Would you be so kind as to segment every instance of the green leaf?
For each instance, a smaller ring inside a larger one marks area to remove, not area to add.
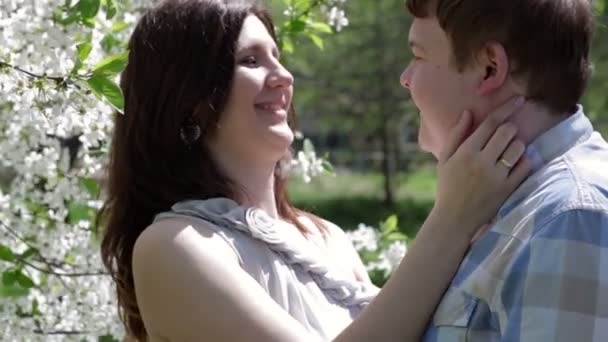
[[[116,33],[120,32],[129,27],[129,24],[123,21],[118,21],[120,22],[116,22],[112,25],[111,30],[112,33]]]
[[[63,26],[67,26],[77,21],[80,17],[78,12],[76,11],[65,11],[58,9],[52,13],[52,20],[57,23]]]
[[[32,279],[25,275],[21,270],[17,270],[16,273],[16,279],[19,285],[23,287],[28,289],[34,287],[35,285]]]
[[[108,335],[99,336],[98,341],[99,342],[118,342],[120,341],[113,336],[108,334]]]
[[[402,241],[406,242],[408,239],[408,237],[404,234],[400,232],[396,231],[395,231],[386,236],[386,240],[391,242],[398,241]]]
[[[120,341],[113,336],[109,334],[107,335],[99,336],[98,341],[99,342],[118,342]]]
[[[16,272],[15,270],[7,270],[2,273],[2,284],[5,286],[11,286],[16,283],[17,279]]]
[[[287,34],[295,35],[304,31],[305,30],[307,25],[306,22],[299,19],[295,20],[288,21],[285,28]]]
[[[601,15],[604,14],[605,9],[606,5],[605,0],[602,0],[598,1],[593,1],[593,6],[596,12],[597,13]]]
[[[15,284],[9,286],[5,286],[0,283],[0,298],[15,298],[24,297],[28,295],[30,290],[19,286]]]
[[[303,151],[306,153],[314,152],[314,146],[310,140],[308,139],[304,139],[303,146]]]
[[[85,18],[81,20],[82,24],[90,28],[94,28],[95,26],[95,19],[94,17],[92,18]]]
[[[24,259],[26,259],[34,255],[39,254],[39,250],[35,248],[30,248],[25,251],[25,252],[21,254],[21,258]]]
[[[331,26],[328,24],[324,22],[313,22],[308,24],[311,28],[318,32],[323,33],[331,34],[333,32]]]
[[[100,192],[100,187],[97,181],[91,178],[80,178],[80,183],[92,197],[97,198]]]
[[[98,75],[103,75],[112,76],[117,74],[121,72],[125,67],[127,63],[128,59],[128,51],[127,51],[113,55],[107,57],[94,66],[93,70],[93,74]]]
[[[324,49],[323,40],[320,36],[316,35],[317,34],[310,33],[308,36],[317,47],[321,50],[323,50]]]
[[[297,12],[301,12],[305,10],[311,6],[311,0],[291,0],[290,3],[296,10]]]
[[[0,244],[0,259],[2,260],[9,261],[13,261],[15,260],[15,256],[11,249],[8,247],[4,245]]]
[[[87,59],[90,54],[92,50],[92,44],[89,42],[84,42],[82,43],[77,45],[77,56],[79,61],[83,63]]]
[[[88,19],[94,18],[97,14],[99,10],[100,6],[100,0],[80,0],[76,6],[77,10],[81,13],[81,17],[84,21]]]
[[[115,107],[115,109],[122,113],[124,105],[124,100],[121,89],[112,81],[104,75],[95,75],[87,80],[87,84],[92,91],[100,98],[105,98],[109,103]]]
[[[360,256],[362,260],[366,264],[370,263],[371,262],[375,262],[379,260],[379,251],[369,251],[365,249],[359,251]]]
[[[41,316],[42,314],[42,313],[39,309],[39,304],[37,300],[35,298],[32,302],[31,314],[34,316]]]
[[[108,33],[110,34],[105,35],[103,39],[99,42],[102,48],[106,53],[110,53],[114,47],[118,47],[123,43],[112,33]]]
[[[286,36],[284,36],[284,37],[281,42],[282,42],[281,50],[286,53],[293,53],[294,51],[294,45],[293,41],[290,37]]]
[[[90,207],[86,205],[79,204],[75,202],[70,202],[68,205],[68,223],[73,225],[77,224],[81,221],[90,221],[94,218],[95,214],[95,210]]]
[[[327,160],[323,160],[322,162],[322,166],[325,171],[329,173],[335,173],[335,170],[332,164]]]
[[[384,234],[388,234],[397,230],[398,219],[396,215],[390,215],[381,225],[381,230]]]
[[[115,0],[106,0],[106,19],[109,20],[111,19],[116,15],[118,8],[116,3]]]

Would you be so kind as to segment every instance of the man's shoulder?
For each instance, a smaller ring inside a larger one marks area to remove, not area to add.
[[[567,152],[551,161],[525,181],[520,190],[526,195],[521,196],[497,223],[492,230],[502,235],[508,235],[519,240],[526,241],[533,237],[547,225],[551,224],[560,218],[574,212],[579,216],[596,216],[598,212],[604,215],[608,215],[608,170],[608,145],[599,135],[579,144]]]
[[[563,212],[574,210],[603,210],[608,211],[608,144],[598,135],[594,134],[589,140],[574,147],[566,153],[550,162],[541,170],[533,176],[533,180],[536,185],[529,197],[537,196],[542,198],[541,208],[547,208],[552,213],[543,212],[549,217],[556,216]]]

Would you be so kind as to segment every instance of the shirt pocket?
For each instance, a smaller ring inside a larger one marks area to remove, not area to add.
[[[445,330],[441,333],[446,333],[449,329],[449,335],[455,335],[462,338],[457,341],[466,340],[467,332],[470,326],[472,318],[478,303],[478,299],[472,296],[461,289],[456,287],[450,287],[445,294],[433,317],[433,325],[439,330]]]

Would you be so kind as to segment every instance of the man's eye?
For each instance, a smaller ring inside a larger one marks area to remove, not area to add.
[[[247,66],[257,66],[257,59],[253,56],[248,56],[241,59],[240,63]]]

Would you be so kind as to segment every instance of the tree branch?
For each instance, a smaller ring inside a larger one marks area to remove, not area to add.
[[[4,68],[8,68],[26,75],[29,77],[37,79],[47,79],[56,82],[57,85],[73,85],[77,90],[82,90],[81,86],[72,80],[68,77],[42,75],[31,72],[22,68],[0,60],[0,69]]]
[[[45,331],[41,329],[36,329],[32,331],[36,334],[45,335],[76,335],[89,334],[92,332],[88,331],[73,331],[63,330]]]
[[[61,267],[57,265],[54,265],[43,256],[40,253],[37,248],[33,246],[5,223],[0,221],[0,225],[10,234],[28,246],[28,248],[33,249],[37,251],[35,255],[39,258],[41,263],[44,263],[47,267],[46,269],[38,266],[32,263],[21,257],[17,257],[18,262],[30,267],[43,273],[60,277],[73,277],[96,276],[104,276],[109,275],[109,273],[100,271],[98,272],[76,272],[72,273],[64,272],[58,272],[54,270],[54,266]]]
[[[43,79],[47,79],[52,80],[56,82],[61,83],[65,82],[65,78],[64,77],[54,76],[41,75],[37,74],[31,72],[14,65],[1,61],[0,62],[0,68],[7,67],[27,75],[28,76],[34,78]]]

